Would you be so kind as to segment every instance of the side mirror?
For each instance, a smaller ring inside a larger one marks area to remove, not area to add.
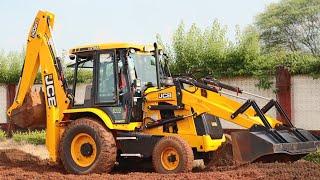
[[[76,56],[77,55],[71,54],[69,56],[70,61],[71,60],[75,60]]]

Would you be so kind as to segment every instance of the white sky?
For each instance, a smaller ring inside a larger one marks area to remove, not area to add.
[[[56,15],[54,31],[54,39],[59,55],[62,49],[67,49],[82,44],[108,42],[124,42],[153,43],[158,32],[166,43],[170,42],[172,35],[179,23],[183,20],[187,27],[194,23],[203,28],[211,24],[216,19],[222,24],[228,26],[228,37],[233,41],[235,36],[235,26],[238,25],[243,28],[254,21],[254,17],[260,12],[262,12],[269,3],[280,1],[278,0],[160,0],[156,1],[152,0],[68,0],[48,0],[44,1],[40,0],[10,0],[0,2],[0,17],[2,18],[0,32],[0,48],[6,51],[21,50],[25,45],[26,37],[35,15],[39,9],[51,11]]]

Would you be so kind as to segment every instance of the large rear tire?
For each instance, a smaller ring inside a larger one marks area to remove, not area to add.
[[[61,161],[63,165],[67,172],[77,174],[100,173],[107,173],[111,171],[116,161],[116,157],[117,151],[115,140],[111,132],[109,131],[99,123],[93,119],[89,118],[80,118],[70,123],[67,127],[61,138],[59,152]]]
[[[152,160],[153,166],[156,172],[168,174],[169,173],[175,173],[190,172],[192,169],[194,158],[193,152],[191,148],[187,143],[186,141],[179,137],[173,136],[166,136],[168,137],[164,137],[155,145],[152,156]]]

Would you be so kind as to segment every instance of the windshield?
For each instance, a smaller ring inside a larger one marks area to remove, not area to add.
[[[152,85],[156,86],[157,82],[156,66],[155,57],[150,53],[131,53],[128,58],[128,62],[130,73],[131,79],[133,80],[139,78],[141,81],[142,85],[146,85],[148,83],[152,83]]]

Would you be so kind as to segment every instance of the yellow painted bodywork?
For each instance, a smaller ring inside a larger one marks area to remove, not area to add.
[[[81,134],[77,134],[73,139],[71,143],[71,149],[70,147],[71,156],[73,160],[78,166],[83,167],[87,167],[93,164],[96,159],[97,153],[97,146],[95,141],[89,134],[83,133],[79,133]],[[84,156],[81,152],[81,146],[87,143],[90,144],[92,148],[92,154],[88,156]]]
[[[66,114],[78,113],[89,112],[94,114],[98,116],[104,123],[109,129],[114,130],[132,131],[141,126],[141,123],[139,122],[134,122],[127,124],[113,124],[111,118],[103,111],[99,109],[95,108],[79,108],[75,109],[67,109],[63,112]]]
[[[201,89],[193,87],[186,87],[186,91],[182,89],[182,103],[185,107],[180,110],[175,110],[174,115],[189,116],[182,120],[177,122],[178,130],[177,136],[178,135],[187,141],[190,146],[197,149],[197,151],[202,152],[214,151],[220,147],[222,143],[226,140],[224,135],[222,139],[211,139],[210,135],[197,136],[196,128],[192,114],[191,107],[197,115],[205,113],[216,116],[222,119],[233,123],[245,128],[249,128],[256,124],[263,125],[262,121],[255,115],[255,111],[251,108],[239,115],[235,118],[231,120],[231,116],[242,104],[230,98],[211,91],[206,91],[207,96],[203,97],[201,94]],[[151,105],[156,105],[160,102],[165,102],[173,105],[177,105],[176,88],[172,86],[161,90],[154,88],[146,91],[145,103],[143,111],[144,111],[146,117],[150,117],[153,119],[161,119],[160,112],[159,110],[151,110],[147,108]],[[167,136],[174,134],[163,132],[162,126],[143,131],[148,134]],[[273,118],[266,116],[273,129],[278,124],[282,124],[281,122]],[[172,94],[171,98],[162,99],[158,98],[160,93],[170,93]]]
[[[68,108],[70,102],[63,88],[53,61],[55,57],[53,46],[51,44],[51,29],[54,23],[54,16],[51,12],[39,11],[30,30],[28,37],[27,44],[26,54],[21,78],[19,83],[18,90],[15,100],[7,112],[7,113],[10,118],[12,110],[13,110],[21,106],[27,93],[31,88],[35,80],[39,68],[41,67],[41,73],[42,81],[45,82],[45,76],[50,74],[53,79],[54,85],[54,92],[56,99],[56,106],[48,106],[48,94],[45,92],[46,113],[46,144],[51,160],[55,162],[58,157],[58,150],[60,139],[60,130],[59,123],[64,117],[63,111]],[[46,87],[44,82],[41,88],[45,91]]]
[[[263,124],[259,117],[255,116],[255,112],[253,108],[249,108],[248,110],[243,113],[238,115],[235,119],[231,119],[232,112],[233,114],[242,104],[230,98],[211,91],[206,91],[207,97],[201,96],[201,92],[199,88],[195,93],[191,93],[182,89],[183,103],[184,103],[193,107],[195,111],[199,114],[207,112],[208,113],[230,122],[238,125],[247,129],[251,127],[255,124],[263,125]],[[281,122],[271,117],[267,116],[266,117],[273,128],[278,124],[282,124]],[[193,91],[195,88],[191,87],[190,91]]]
[[[154,51],[154,49],[153,45],[145,45],[132,43],[118,42],[114,43],[114,42],[112,43],[94,44],[92,44],[80,46],[75,47],[70,49],[69,52],[71,54],[75,54],[85,52],[90,52],[96,50],[102,50],[117,49],[121,48],[126,49],[132,48],[138,50],[138,51],[149,52]],[[162,49],[161,45],[158,49]]]
[[[180,157],[178,152],[175,148],[171,147],[166,147],[162,152],[160,157],[161,163],[164,168],[169,171],[172,170],[176,169],[178,166],[180,161]],[[170,159],[170,156],[174,156],[175,158],[176,159],[172,162],[168,159]]]
[[[184,139],[192,148],[196,148],[198,152],[208,152],[217,150],[221,145],[222,143],[226,141],[225,137],[223,135],[222,139],[213,139],[208,135],[198,136],[196,131],[196,127],[194,123],[194,118],[192,115],[191,108],[192,106],[185,104],[184,100],[187,97],[183,97],[184,109],[174,111],[174,115],[189,116],[182,120],[178,121],[177,122],[178,133],[167,132],[163,132],[163,127],[161,126],[155,128],[149,129],[145,129],[143,132],[147,134],[163,136],[168,136],[177,135]],[[165,102],[173,105],[177,105],[176,89],[175,86],[173,86],[160,90],[156,90],[156,88],[150,88],[150,90],[147,90],[146,93],[144,108],[145,117],[150,117],[154,119],[161,119],[160,112],[159,110],[150,110],[147,108],[151,105],[156,105],[160,102]],[[165,99],[159,98],[159,93],[170,93],[172,94],[171,98],[167,98]],[[147,123],[149,122],[144,122]]]

